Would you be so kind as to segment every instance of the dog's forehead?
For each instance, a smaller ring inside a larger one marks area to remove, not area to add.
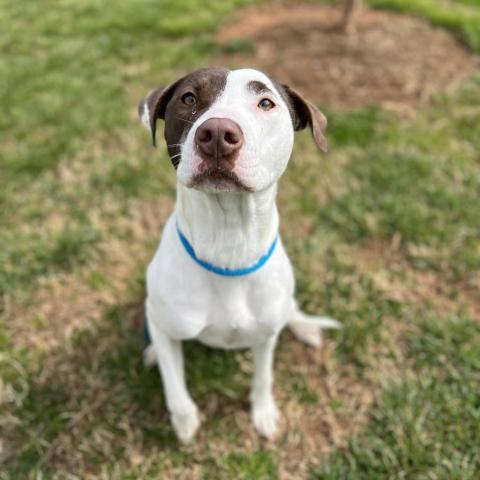
[[[230,73],[227,78],[226,89],[230,89],[248,91],[254,93],[258,93],[263,89],[276,93],[275,83],[264,73],[255,69],[239,69],[228,72]]]
[[[224,89],[227,77],[230,71],[228,69],[217,67],[209,67],[196,70],[186,75],[181,82],[180,87],[187,87],[198,88],[209,90],[213,93],[219,93]]]
[[[199,90],[207,91],[211,98],[219,97],[223,92],[227,93],[232,90],[236,93],[247,92],[259,93],[252,86],[256,86],[259,91],[261,84],[274,93],[278,93],[275,84],[267,75],[260,71],[255,69],[243,69],[231,70],[215,67],[210,67],[197,70],[185,76],[180,86],[186,88],[190,87]]]

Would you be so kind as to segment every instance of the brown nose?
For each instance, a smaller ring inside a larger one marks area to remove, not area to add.
[[[200,152],[201,156],[207,160],[215,160],[217,163],[223,160],[230,161],[235,158],[236,154],[241,147],[244,139],[242,130],[238,124],[231,120],[224,118],[210,118],[198,127],[194,138]]]

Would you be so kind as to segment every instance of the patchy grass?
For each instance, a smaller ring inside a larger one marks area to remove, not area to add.
[[[466,42],[477,52],[480,52],[480,14],[478,8],[478,2],[475,0],[451,0],[444,2],[439,2],[435,0],[368,0],[372,6],[391,9],[399,12],[408,13],[413,13],[427,18],[434,24],[451,29],[461,35]]]
[[[84,217],[93,209],[103,211],[105,202],[120,202],[126,196],[158,192],[158,184],[162,185],[162,170],[154,167],[159,161],[145,143],[143,150],[125,140],[135,121],[135,102],[152,86],[149,82],[164,82],[178,72],[204,63],[205,55],[213,46],[209,34],[225,14],[248,1],[210,1],[206,4],[189,0],[180,2],[165,0],[156,3],[140,0],[122,5],[85,1],[78,5],[54,0],[46,0],[26,8],[13,1],[3,2],[5,22],[0,44],[5,54],[0,62],[2,113],[0,121],[0,141],[2,145],[2,175],[0,179],[0,208],[2,254],[7,262],[18,262],[18,257],[33,244],[39,244],[38,233],[50,229],[50,217],[63,213],[68,224],[79,215]],[[33,254],[36,265],[34,271],[43,274],[63,269],[64,261],[55,268],[50,254]],[[15,277],[26,280],[31,274],[31,268],[17,263]],[[22,283],[1,281],[0,290],[19,288]],[[72,186],[72,178],[76,180],[81,170],[83,174],[83,184]],[[58,240],[48,238],[47,243],[51,245]],[[28,231],[20,229],[19,225],[28,226]],[[16,241],[10,240],[13,229]],[[89,254],[78,251],[80,257]]]
[[[4,0],[4,28],[0,35],[2,88],[0,208],[1,270],[0,395],[2,479],[39,478],[308,478],[474,478],[478,471],[480,364],[478,351],[480,302],[479,196],[480,78],[476,77],[451,96],[438,96],[430,107],[403,117],[374,106],[350,112],[328,111],[331,155],[319,158],[308,133],[298,135],[294,156],[280,188],[283,239],[296,267],[298,299],[306,311],[330,314],[344,322],[344,330],[329,335],[323,350],[314,352],[283,334],[277,351],[276,392],[284,416],[282,433],[275,443],[261,442],[250,426],[247,396],[252,363],[248,352],[229,353],[210,350],[192,342],[185,345],[188,382],[205,418],[197,443],[187,448],[178,446],[168,422],[158,372],[141,367],[143,274],[173,201],[175,178],[163,147],[155,151],[136,120],[135,103],[153,84],[169,81],[182,71],[209,63],[209,54],[217,52],[212,33],[230,11],[250,1],[209,0],[203,9],[196,0],[116,3],[46,1],[27,5]],[[472,48],[480,48],[480,7],[474,0],[453,2],[373,0],[372,4],[419,14],[461,33]],[[229,48],[247,52],[251,47],[247,40]]]
[[[480,355],[477,347],[480,336],[478,321],[462,317],[444,318],[436,317],[419,323],[409,335],[407,341],[407,356],[411,361],[411,367],[403,373],[404,379],[398,379],[386,389],[378,403],[370,412],[368,426],[361,434],[350,441],[345,449],[334,452],[326,464],[313,472],[312,479],[426,478],[475,479],[480,469],[480,455],[476,446],[480,438],[480,398],[479,394],[480,378]]]

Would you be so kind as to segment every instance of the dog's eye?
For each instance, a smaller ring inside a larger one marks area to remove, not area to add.
[[[181,97],[182,101],[185,105],[192,106],[196,104],[196,98],[194,94],[192,93],[186,93]]]
[[[273,108],[274,108],[275,104],[270,99],[266,98],[263,99],[259,101],[261,102],[258,103],[258,107],[264,110],[269,110]]]

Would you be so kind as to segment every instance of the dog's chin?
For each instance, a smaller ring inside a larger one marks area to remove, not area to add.
[[[232,172],[221,169],[212,169],[193,176],[187,186],[194,189],[208,193],[240,193],[251,192],[254,190],[246,185],[237,175]]]

